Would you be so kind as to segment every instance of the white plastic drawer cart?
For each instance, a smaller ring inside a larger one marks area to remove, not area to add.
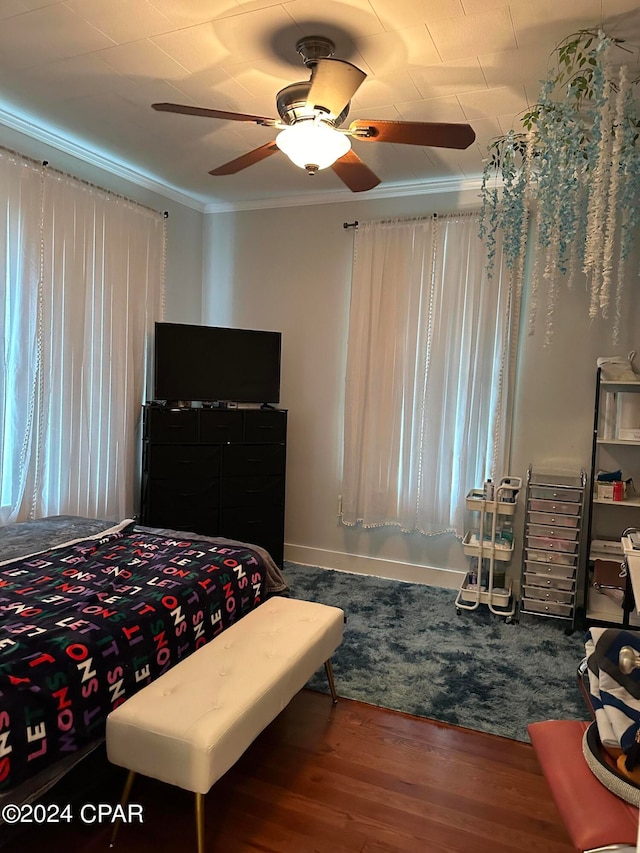
[[[458,592],[455,603],[458,613],[464,610],[474,610],[485,604],[491,612],[510,621],[514,615],[516,606],[512,591],[512,582],[506,578],[506,568],[513,554],[514,547],[512,523],[517,504],[517,494],[522,482],[517,478],[507,477],[496,487],[492,499],[488,499],[483,489],[474,489],[466,496],[466,508],[477,514],[477,527],[468,531],[462,541],[464,552],[470,559],[470,568]]]
[[[565,620],[570,623],[570,631],[575,628],[578,591],[582,562],[582,530],[585,512],[586,476],[584,470],[576,474],[551,473],[534,471],[530,465],[527,474],[525,531],[521,590],[522,594],[520,613]]]

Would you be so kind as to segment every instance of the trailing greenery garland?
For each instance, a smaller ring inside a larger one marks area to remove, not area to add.
[[[608,317],[613,302],[613,339],[618,340],[625,269],[640,219],[640,114],[626,66],[613,66],[613,50],[626,50],[622,41],[595,30],[581,30],[567,38],[556,48],[557,64],[542,85],[539,102],[522,116],[522,132],[511,131],[490,144],[483,175],[480,235],[488,247],[488,273],[493,274],[497,234],[502,231],[504,258],[521,292],[527,244],[531,241],[535,256],[532,270],[530,332],[535,328],[538,294],[544,285],[547,301],[546,341],[551,340],[553,315],[558,291],[559,275],[566,276],[570,288],[577,273],[584,272],[590,287],[589,317]]]

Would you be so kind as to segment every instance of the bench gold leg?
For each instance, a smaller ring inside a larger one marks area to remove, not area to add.
[[[130,771],[126,779],[120,803],[123,808],[123,810],[128,801],[136,774],[134,771]],[[121,821],[122,820],[118,817],[114,823],[113,829],[110,841],[110,847],[114,846],[116,838]]]
[[[327,678],[329,685],[333,703],[335,705],[338,701],[338,696],[335,687],[331,664],[330,660],[327,660],[324,665]]]
[[[200,793],[196,793],[195,796],[196,825],[197,833],[197,853],[204,853],[204,842],[205,838],[204,829],[204,795]]]

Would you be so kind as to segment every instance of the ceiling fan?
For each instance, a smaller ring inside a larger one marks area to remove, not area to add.
[[[280,130],[276,139],[210,171],[215,176],[234,174],[282,150],[297,165],[313,175],[319,170],[330,167],[352,192],[371,190],[381,181],[351,148],[351,139],[367,142],[385,142],[459,149],[467,149],[476,138],[473,129],[467,124],[372,120],[354,120],[345,128],[340,127],[348,114],[351,99],[368,75],[349,62],[333,58],[335,45],[329,38],[313,36],[299,39],[296,49],[311,72],[310,80],[294,83],[282,89],[276,96],[276,105],[280,119],[171,103],[153,103],[153,110],[251,123]]]

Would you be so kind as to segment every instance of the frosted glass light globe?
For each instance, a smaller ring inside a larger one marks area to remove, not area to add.
[[[277,145],[289,158],[296,165],[312,173],[330,166],[351,149],[351,143],[348,136],[323,123],[316,123],[311,120],[299,122],[281,131],[275,140]]]

